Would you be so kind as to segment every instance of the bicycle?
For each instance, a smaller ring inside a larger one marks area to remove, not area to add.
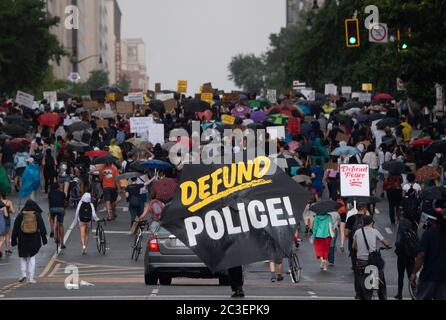
[[[142,249],[142,242],[144,229],[148,228],[150,225],[148,221],[144,220],[145,221],[139,221],[138,223],[138,227],[137,232],[135,236],[134,242],[132,246],[132,254],[131,259],[137,261],[141,253]]]
[[[96,210],[97,210],[99,204],[102,200],[103,194],[102,184],[100,178],[96,175],[98,174],[90,174],[90,191],[92,199],[92,202]]]
[[[106,219],[102,219],[102,220],[97,221],[96,235],[96,241],[97,249],[100,254],[105,255],[106,251],[106,241],[105,232],[103,227],[102,224],[106,225]]]

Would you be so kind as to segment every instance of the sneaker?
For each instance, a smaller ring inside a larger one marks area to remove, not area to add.
[[[379,212],[378,208],[375,208],[375,214],[380,214],[380,210]]]
[[[402,295],[399,295],[399,294],[394,297],[396,300],[402,300]]]
[[[281,281],[285,278],[280,274],[278,275],[277,276],[277,281]]]
[[[324,265],[322,269],[324,271],[328,271],[328,269],[326,265]]]
[[[305,234],[308,234],[309,232],[309,226],[306,226],[305,229]]]
[[[32,284],[36,284],[36,280],[34,279],[30,279],[29,278],[28,283]]]
[[[63,245],[62,244],[61,249],[66,249],[66,247],[67,246]]]
[[[276,282],[276,276],[272,276],[271,278],[271,282]]]
[[[21,276],[23,277],[20,277],[18,281],[20,282],[18,283],[22,283],[26,281],[27,277],[25,276]]]
[[[231,296],[231,298],[242,298],[246,295],[244,295],[244,291],[241,289],[239,289],[235,291]]]
[[[84,246],[82,250],[82,255],[86,255],[87,254],[87,250],[85,246]]]
[[[6,256],[10,256],[14,253],[10,250],[6,250],[6,252],[5,250]]]
[[[0,259],[1,259],[3,255],[2,251],[0,251]]]

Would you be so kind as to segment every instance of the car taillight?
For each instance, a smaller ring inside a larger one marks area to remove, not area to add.
[[[159,252],[159,250],[158,241],[156,236],[152,236],[149,241],[148,244],[148,250],[155,252]]]

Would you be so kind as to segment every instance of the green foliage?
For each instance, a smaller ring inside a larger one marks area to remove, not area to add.
[[[90,91],[100,89],[100,88],[109,86],[108,74],[102,70],[95,70],[90,72],[90,77],[86,82],[74,84],[70,87],[68,91],[71,95],[79,97],[90,94]]]
[[[120,88],[124,93],[128,92],[129,89],[131,85],[131,81],[129,77],[126,74],[122,74],[119,80],[114,86]]]
[[[63,48],[59,43],[56,37],[49,32],[50,28],[57,25],[60,19],[58,17],[50,18],[45,14],[45,1],[39,0],[0,0],[0,91],[14,96],[17,90],[26,90],[31,91],[40,86],[42,82],[48,75],[49,61],[53,59],[59,61],[60,57],[66,54]]]
[[[264,83],[263,79],[265,66],[264,65],[264,61],[262,57],[257,57],[253,54],[244,55],[240,54],[232,58],[229,68],[230,74],[229,79],[233,81],[239,87],[246,91],[251,92],[255,92],[260,93],[264,87]]]

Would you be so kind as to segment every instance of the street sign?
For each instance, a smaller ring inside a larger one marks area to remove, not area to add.
[[[362,90],[365,91],[369,92],[372,91],[373,88],[373,84],[371,83],[363,83],[362,86]]]
[[[80,74],[76,72],[72,72],[71,74],[70,72],[69,80],[74,83],[76,83],[81,79]]]
[[[387,24],[381,23],[374,23],[369,30],[369,41],[375,43],[387,43],[388,41],[388,29]]]
[[[187,93],[187,91],[188,81],[186,80],[178,80],[177,91],[179,93]]]

